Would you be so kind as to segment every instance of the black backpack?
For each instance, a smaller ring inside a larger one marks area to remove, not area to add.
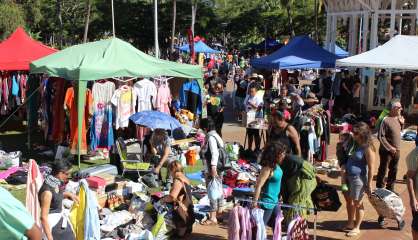
[[[229,163],[229,157],[226,151],[225,147],[222,147],[219,142],[217,138],[213,136],[208,136],[210,137],[214,137],[217,143],[219,154],[219,158],[217,163],[217,167],[218,171],[224,171]],[[212,157],[211,154],[211,152],[208,145],[208,147],[205,153],[204,154],[204,158],[206,161],[208,166],[210,166],[210,162]]]

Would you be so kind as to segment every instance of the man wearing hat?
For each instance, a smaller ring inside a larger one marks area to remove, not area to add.
[[[377,176],[376,185],[377,188],[384,188],[384,179],[386,174],[387,168],[389,171],[386,184],[386,188],[391,191],[394,191],[394,184],[396,179],[398,164],[400,156],[401,131],[404,123],[404,119],[402,115],[401,116],[402,107],[399,99],[393,99],[389,105],[390,111],[388,116],[383,119],[378,132],[378,138],[380,143],[379,152],[380,159],[380,163]],[[381,226],[384,225],[384,221],[383,217],[379,217],[378,221]]]

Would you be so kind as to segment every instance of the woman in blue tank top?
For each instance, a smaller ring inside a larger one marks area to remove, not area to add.
[[[266,226],[274,216],[278,209],[279,197],[280,195],[281,183],[283,172],[278,163],[286,156],[286,148],[283,144],[279,143],[270,143],[263,151],[261,160],[260,164],[262,168],[256,184],[254,198],[255,202],[254,206],[258,206],[264,210],[264,214],[263,219]],[[260,203],[256,204],[258,200]],[[273,224],[270,226],[274,226],[274,222]]]
[[[348,214],[348,222],[344,230],[350,231],[346,234],[349,237],[357,236],[360,232],[360,226],[364,216],[364,208],[362,199],[365,192],[369,197],[372,191],[371,187],[375,158],[375,148],[372,141],[372,136],[369,128],[367,124],[363,122],[360,122],[353,126],[353,136],[355,143],[354,147],[350,151],[348,160],[346,164],[346,171],[348,183],[348,190],[347,205],[349,209]]]

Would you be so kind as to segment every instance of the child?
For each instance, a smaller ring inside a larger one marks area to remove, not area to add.
[[[341,168],[341,188],[343,192],[348,191],[348,187],[346,181],[346,176],[345,165],[347,161],[350,151],[353,146],[354,142],[353,143],[353,138],[350,132],[341,132],[339,136],[339,142],[338,142],[336,147],[337,149],[336,153],[339,164]]]

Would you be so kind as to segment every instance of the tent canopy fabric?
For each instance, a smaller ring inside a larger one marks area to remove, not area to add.
[[[221,52],[216,50],[215,50],[211,48],[202,41],[199,41],[194,43],[194,51],[198,53],[211,53],[216,54]],[[185,52],[189,53],[190,51],[190,49],[189,44],[182,45],[184,46],[179,47],[179,50]]]
[[[315,43],[313,40],[306,36],[297,36],[291,40],[288,44],[284,46],[270,55],[256,59],[252,59],[250,63],[254,68],[271,70],[274,69],[292,69],[315,68],[334,68],[337,56],[327,51]]]
[[[340,58],[345,58],[349,56],[349,53],[336,44],[335,45],[335,55],[336,55]]]
[[[53,53],[58,51],[41,43],[30,38],[23,28],[19,27],[9,37],[9,38],[0,43],[0,70],[11,71],[16,71],[20,70],[22,71],[29,70],[29,66],[30,62],[36,60]]]
[[[393,38],[384,44],[378,47],[363,53],[357,55],[342,59],[337,60],[337,66],[348,67],[350,66],[355,67],[386,68],[402,69],[409,70],[418,70],[418,60],[416,56],[418,55],[418,36],[412,36],[398,35]]]
[[[167,76],[189,78],[202,78],[203,74],[200,66],[177,63],[159,59],[146,54],[137,49],[130,44],[117,38],[112,38],[104,40],[76,45],[65,49],[61,51],[38,60],[31,63],[30,68],[32,73],[46,73],[50,76],[61,77],[68,80],[80,80],[85,81],[102,79],[116,77],[146,77]]]

